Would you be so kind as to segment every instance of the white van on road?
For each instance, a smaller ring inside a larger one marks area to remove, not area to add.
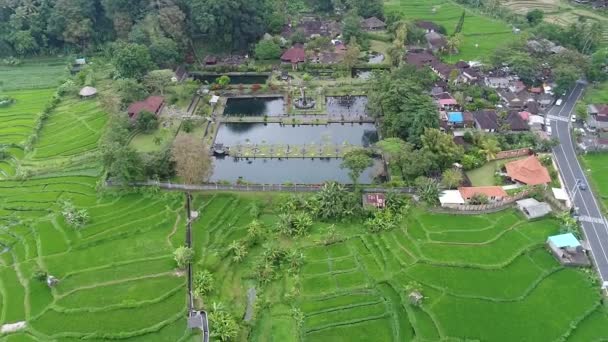
[[[557,106],[561,106],[562,102],[563,102],[562,99],[558,99],[555,104]]]

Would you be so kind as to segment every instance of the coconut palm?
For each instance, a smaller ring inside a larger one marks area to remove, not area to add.
[[[496,139],[488,137],[485,137],[480,143],[480,152],[485,155],[487,160],[492,160],[496,158],[497,153],[501,151],[501,149],[499,145],[499,143]]]

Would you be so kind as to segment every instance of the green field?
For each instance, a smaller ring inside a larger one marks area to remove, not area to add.
[[[0,93],[3,91],[57,87],[64,79],[68,77],[68,71],[67,67],[68,63],[66,58],[31,58],[25,60],[22,64],[16,67],[10,66],[4,66],[0,65]]]
[[[101,175],[97,144],[108,118],[96,102],[67,97],[63,99],[45,122],[30,154],[14,147],[9,151],[20,160],[21,166],[45,174],[24,181],[12,180],[0,181],[0,209],[2,225],[0,238],[0,324],[27,321],[26,329],[1,340],[20,341],[60,341],[124,339],[146,341],[195,341],[198,337],[186,328],[186,280],[183,273],[176,273],[172,251],[184,242],[183,195],[179,193],[139,193],[126,190],[98,192],[97,185]],[[53,92],[28,90],[13,94],[18,102],[0,115],[23,117],[24,126],[9,126],[20,129],[13,142],[22,142],[37,114]],[[90,221],[84,228],[78,229],[67,224],[61,212],[63,200],[69,200],[78,208],[88,209]],[[34,275],[42,271],[59,278],[59,283],[51,289]]]
[[[604,327],[606,314],[600,307],[598,288],[583,271],[561,267],[543,247],[546,237],[559,231],[557,222],[551,219],[527,223],[515,210],[479,216],[454,216],[429,213],[417,208],[398,229],[380,234],[370,234],[357,224],[336,224],[345,241],[329,245],[321,244],[329,224],[315,223],[311,236],[297,240],[276,237],[272,239],[288,250],[297,249],[303,253],[305,262],[297,274],[286,274],[267,285],[259,285],[253,271],[263,249],[259,246],[251,248],[243,261],[234,263],[227,254],[227,244],[243,239],[247,234],[246,228],[252,218],[249,210],[254,202],[264,208],[260,219],[270,230],[278,219],[273,208],[283,200],[277,195],[255,195],[215,194],[198,197],[194,205],[202,211],[203,220],[196,222],[193,228],[199,268],[211,270],[216,278],[216,290],[205,298],[205,303],[220,302],[232,310],[235,317],[242,317],[247,307],[246,291],[254,286],[258,290],[252,327],[240,331],[243,338],[248,334],[253,341],[279,340],[284,341],[407,341],[412,339],[433,341],[441,339],[495,341],[553,341],[572,332],[576,335],[587,336]],[[406,286],[413,282],[420,284],[425,298],[421,308],[408,304]],[[303,319],[300,323],[293,314],[294,308],[303,313]],[[538,329],[540,323],[546,328]]]
[[[16,100],[13,104],[7,107],[0,108],[0,144],[10,146],[9,151],[10,157],[0,162],[0,178],[13,176],[15,175],[17,160],[22,158],[24,154],[23,148],[25,143],[32,133],[36,125],[37,120],[46,105],[50,100],[55,91],[54,89],[35,89],[31,90],[4,92],[0,94],[9,96]]]
[[[37,179],[23,182],[9,181],[0,182],[0,192],[3,229],[0,235],[0,243],[11,248],[0,256],[1,324],[27,320],[28,326],[25,333],[34,340],[47,341],[53,339],[66,340],[84,338],[119,338],[143,336],[146,341],[173,341],[190,336],[185,327],[185,277],[175,275],[171,251],[182,242],[184,232],[180,212],[183,200],[181,194],[168,194],[152,197],[131,193],[101,197],[95,193],[96,177],[75,176]],[[58,211],[58,200],[70,199],[79,207],[88,209],[91,221],[84,230],[79,230],[67,225]],[[60,279],[60,283],[52,289],[33,277],[36,270],[43,270]]]
[[[594,153],[592,154],[587,154],[581,158],[583,169],[585,169],[594,190],[604,204],[604,209],[608,208],[608,154],[604,153]]]
[[[462,32],[464,39],[459,54],[444,58],[449,62],[456,62],[460,60],[486,60],[495,49],[516,37],[512,32],[511,26],[504,22],[488,18],[467,10]],[[409,20],[428,20],[444,26],[449,34],[454,31],[464,8],[449,0],[391,0],[385,3],[385,10],[387,14],[396,13]]]

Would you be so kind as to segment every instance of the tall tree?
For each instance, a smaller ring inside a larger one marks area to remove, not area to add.
[[[378,73],[373,80],[369,97],[369,104],[371,111],[381,118],[381,129],[386,137],[398,137],[420,147],[420,139],[426,128],[437,128],[439,124],[436,105],[426,91],[430,85],[424,82],[430,78],[423,73],[427,71],[417,71],[408,66],[404,66],[392,73]]]
[[[359,46],[356,41],[355,37],[352,37],[349,44],[348,43],[348,48],[345,54],[344,55],[343,63],[349,74],[350,75],[352,75],[351,70],[357,63],[359,58],[360,50]]]
[[[212,39],[231,46],[237,48],[243,49],[263,35],[266,29],[266,24],[269,14],[271,13],[270,2],[265,0],[191,0],[190,4],[191,18],[196,29],[201,32],[209,34]]]
[[[452,35],[456,35],[462,32],[463,27],[465,19],[466,12],[464,9],[463,11]]]
[[[361,148],[352,150],[344,154],[342,163],[341,167],[349,170],[349,175],[354,185],[358,184],[358,181],[361,175],[365,170],[373,165],[373,160],[370,155],[370,153],[365,149]]]
[[[112,62],[118,73],[120,76],[128,78],[134,78],[141,79],[146,73],[148,71],[154,67],[148,48],[142,45],[136,44],[121,43],[116,45],[113,55]]]
[[[94,33],[93,28],[96,22],[96,1],[84,0],[56,0],[49,19],[49,31],[54,33],[56,37],[68,43],[78,45],[84,48],[88,45]]]
[[[176,165],[176,172],[185,184],[199,184],[207,181],[211,174],[213,169],[213,165],[207,149],[205,145],[201,139],[195,139],[192,135],[186,134],[179,134],[173,143],[172,152],[173,159]]]
[[[442,171],[450,167],[456,161],[460,159],[464,152],[463,148],[455,143],[452,136],[442,132],[440,130],[433,128],[427,128],[424,133],[421,139],[422,141],[422,149],[432,154],[434,161],[434,165],[437,170]]]

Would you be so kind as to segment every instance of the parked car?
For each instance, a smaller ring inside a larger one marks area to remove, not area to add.
[[[576,116],[577,115],[572,114],[570,119],[572,123],[575,123],[577,119]]]
[[[555,106],[561,106],[562,102],[563,102],[562,99],[558,99],[555,104],[557,105]]]
[[[550,125],[547,125],[546,127],[546,131],[547,135],[551,136],[552,134],[552,129]]]

